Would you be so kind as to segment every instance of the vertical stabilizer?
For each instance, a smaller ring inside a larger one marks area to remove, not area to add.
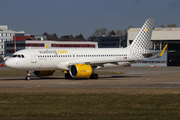
[[[149,51],[150,45],[152,32],[154,23],[154,19],[147,19],[146,21],[139,32],[136,36],[132,43],[129,47],[131,48],[140,49],[148,49]]]

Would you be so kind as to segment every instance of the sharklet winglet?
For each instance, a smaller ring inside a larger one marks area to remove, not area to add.
[[[49,48],[48,47],[48,45],[46,45],[45,49]]]

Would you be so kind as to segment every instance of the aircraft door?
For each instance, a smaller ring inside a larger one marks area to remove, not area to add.
[[[76,55],[76,60],[80,59],[79,58],[79,55],[77,53]]]
[[[74,52],[73,56],[73,60],[77,61],[79,58],[78,54],[75,54]]]
[[[31,63],[36,63],[37,61],[37,56],[34,51],[32,51],[30,52],[31,56]]]

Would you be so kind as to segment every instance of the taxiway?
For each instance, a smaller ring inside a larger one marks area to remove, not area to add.
[[[13,87],[30,88],[34,87],[55,88],[180,88],[180,67],[161,67],[157,68],[145,67],[123,67],[119,68],[106,70],[104,71],[111,71],[123,73],[124,74],[114,75],[99,75],[99,79],[95,80],[89,79],[64,79],[64,76],[58,76],[44,77],[40,78],[38,77],[34,77],[29,81],[24,80],[25,76],[0,76],[0,87]]]

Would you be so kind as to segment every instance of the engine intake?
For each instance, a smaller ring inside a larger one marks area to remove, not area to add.
[[[92,73],[92,69],[91,65],[79,64],[75,64],[71,66],[69,70],[70,71],[70,75],[74,78],[89,78],[90,77]]]
[[[49,76],[53,74],[55,72],[53,71],[49,71],[51,70],[47,71],[35,71],[34,72],[33,71],[34,75],[39,76]]]

